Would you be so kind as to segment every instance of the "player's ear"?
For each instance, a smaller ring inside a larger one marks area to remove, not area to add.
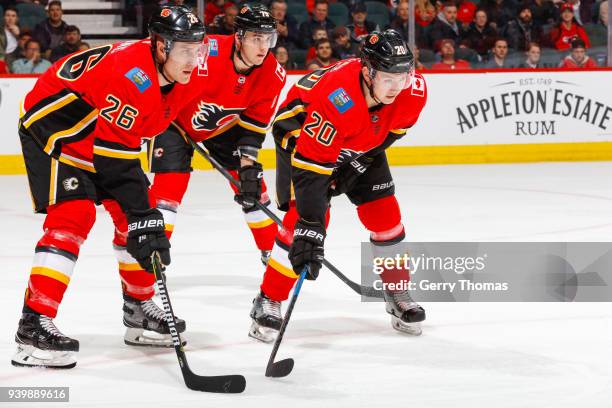
[[[372,79],[370,75],[369,70],[366,66],[363,66],[362,69],[362,75],[368,86],[371,86],[372,84]]]
[[[240,50],[241,48],[241,40],[240,35],[236,32],[235,34],[234,32],[235,44],[236,50]]]
[[[166,57],[164,49],[164,42],[162,41],[156,41],[156,47],[155,45],[156,53],[156,59],[158,63],[162,63],[162,64],[166,62]]]

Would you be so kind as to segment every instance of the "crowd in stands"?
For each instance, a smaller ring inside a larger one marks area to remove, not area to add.
[[[418,66],[422,69],[449,70],[479,68],[547,68],[558,67],[587,68],[607,64],[607,46],[608,0],[415,0],[416,42],[415,54],[419,56]],[[365,35],[375,30],[394,28],[408,41],[410,12],[408,0],[387,0],[375,1],[353,0],[269,0],[268,5],[279,26],[279,42],[274,52],[287,69],[315,69],[358,55],[360,42]],[[227,0],[212,0],[207,5],[207,19],[211,33],[232,33],[231,23],[240,5]]]
[[[89,45],[81,40],[80,29],[76,26],[67,24],[63,19],[63,13],[61,1],[53,0],[46,3],[40,3],[5,1],[0,2],[0,7],[3,17],[0,29],[0,74],[37,74],[45,72],[53,63],[64,56],[79,50],[88,49]],[[43,16],[46,12],[46,16],[39,19],[31,18],[35,15]]]
[[[607,64],[608,0],[415,0],[414,12],[416,45],[414,51],[419,69],[449,70],[479,68],[537,68],[548,67],[588,68]],[[358,56],[361,38],[373,31],[394,28],[408,42],[410,10],[408,0],[263,0],[278,23],[279,39],[273,53],[286,69],[316,69],[328,66],[340,60]],[[78,50],[90,48],[82,41],[79,28],[64,21],[61,1],[56,0],[32,2],[24,0],[0,0],[3,20],[0,30],[0,73],[41,73],[61,57]],[[207,0],[205,8],[205,21],[210,34],[233,34],[235,18],[241,5],[230,0]],[[38,21],[30,17],[31,7],[39,7],[47,17]],[[144,1],[144,10],[170,1]],[[190,0],[186,5],[195,6],[195,0]],[[176,0],[175,3],[183,4],[186,0]]]

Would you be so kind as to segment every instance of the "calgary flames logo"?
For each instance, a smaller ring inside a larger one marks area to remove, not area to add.
[[[370,44],[374,45],[375,44],[377,43],[379,39],[378,35],[375,34],[371,36],[369,40]]]
[[[198,111],[194,113],[191,122],[192,128],[197,131],[213,131],[221,127],[225,126],[234,121],[243,110],[242,108],[225,108],[222,106],[212,103],[206,103],[201,100],[198,106]]]
[[[240,11],[240,14],[242,14],[246,13],[249,9],[249,7],[248,6],[244,6]]]
[[[161,17],[167,17],[171,14],[171,10],[167,8],[164,8],[161,12],[161,14],[160,12]]]

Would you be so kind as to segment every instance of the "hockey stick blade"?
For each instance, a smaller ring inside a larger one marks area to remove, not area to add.
[[[288,375],[292,372],[294,365],[294,361],[291,357],[277,362],[275,362],[271,365],[267,367],[265,376],[269,377],[278,378],[284,377]]]
[[[276,377],[274,378],[284,377],[290,374],[294,366],[294,360],[290,358],[275,362],[274,361],[279,348],[294,308],[304,280],[306,275],[308,272],[308,266],[305,266],[295,286],[292,297],[273,347],[265,372],[266,377]]]
[[[375,298],[383,298],[382,291],[363,285],[361,285],[351,280],[343,274],[334,266],[326,260],[323,260],[323,264],[342,281],[354,291],[361,296]],[[194,149],[202,156],[233,185],[239,189],[239,182],[204,149],[191,139],[189,140]],[[256,206],[275,222],[280,227],[282,227],[282,222],[268,207],[257,201]]]
[[[166,286],[163,274],[163,267],[158,253],[154,252],[151,256],[152,269],[156,279],[160,295],[166,315],[170,332],[185,384],[189,389],[203,392],[224,393],[240,393],[244,391],[246,386],[246,379],[240,375],[202,376],[195,374],[189,367],[179,334],[176,328],[176,321]]]

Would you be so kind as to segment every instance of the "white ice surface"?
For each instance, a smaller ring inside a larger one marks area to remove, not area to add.
[[[306,281],[278,356],[295,358],[294,372],[286,379],[270,380],[263,375],[271,347],[248,339],[249,311],[263,271],[254,244],[224,180],[214,172],[194,173],[189,191],[176,223],[168,285],[176,313],[187,321],[187,356],[192,369],[199,374],[245,374],[248,387],[243,395],[213,395],[190,391],[183,385],[174,351],[131,348],[123,344],[122,305],[119,281],[111,248],[112,228],[109,216],[99,209],[98,220],[84,247],[56,322],[61,331],[81,341],[77,367],[66,371],[15,368],[9,364],[14,349],[13,336],[17,325],[35,243],[40,236],[43,216],[33,215],[25,176],[0,176],[0,212],[4,234],[0,247],[0,308],[5,322],[0,334],[0,386],[70,386],[70,407],[330,407],[555,407],[612,407],[612,311],[609,303],[425,303],[428,317],[421,338],[406,337],[392,330],[382,303],[365,303],[330,273],[323,271],[316,283]],[[413,241],[604,241],[612,239],[612,163],[554,163],[546,164],[406,167],[392,169],[409,239]],[[327,258],[354,280],[359,280],[359,243],[369,239],[349,201],[344,198],[334,199],[326,251]],[[273,187],[273,172],[266,172],[267,182]]]

